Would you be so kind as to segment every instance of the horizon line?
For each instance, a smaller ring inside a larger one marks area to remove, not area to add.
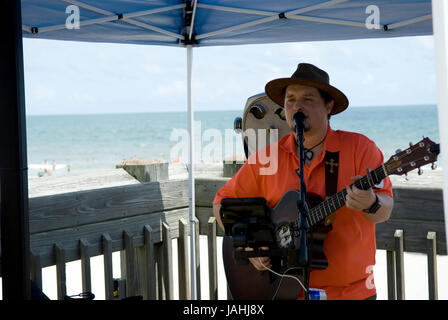
[[[188,110],[168,110],[164,111],[139,111],[131,112],[133,111],[125,112],[110,112],[104,113],[106,112],[92,113],[53,113],[55,114],[47,113],[38,114],[34,113],[30,114],[26,114],[26,116],[72,116],[95,115],[120,115],[118,114],[126,115],[130,114],[167,113],[171,113],[178,112],[186,113]],[[427,103],[423,104],[403,104],[397,105],[399,104],[393,105],[394,104],[388,105],[372,105],[350,106],[350,108],[373,108],[396,107],[406,107],[433,106],[437,106],[437,103]],[[220,109],[215,110],[213,109],[204,109],[194,110],[194,112],[218,112],[239,111],[243,112],[244,108],[235,109],[231,108],[232,109],[224,109],[226,110]]]

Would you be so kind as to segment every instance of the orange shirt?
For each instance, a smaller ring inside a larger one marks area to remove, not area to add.
[[[327,235],[324,241],[324,249],[328,262],[328,267],[323,270],[312,270],[310,274],[310,288],[320,288],[325,290],[328,299],[364,299],[376,294],[373,278],[373,266],[375,262],[376,245],[375,236],[375,224],[364,218],[362,211],[354,211],[344,206],[336,211],[331,230]],[[267,147],[265,151],[267,156],[277,147],[278,157],[272,157],[271,162],[266,163],[266,158],[262,161],[256,161],[258,152],[252,154],[239,171],[217,192],[213,204],[219,204],[223,198],[264,197],[272,209],[277,204],[286,191],[293,189],[299,191],[299,179],[294,171],[299,167],[299,160],[295,152],[295,146],[294,135],[291,133],[276,143]],[[304,169],[305,182],[308,193],[315,193],[325,200],[325,168],[324,159],[325,151],[335,152],[339,151],[338,183],[337,188],[338,192],[353,183],[352,176],[358,175],[365,176],[367,168],[374,170],[383,163],[383,155],[374,142],[361,134],[337,130],[332,130],[329,125],[322,153],[312,161],[310,166],[305,164]],[[378,193],[384,193],[392,197],[392,186],[389,178],[385,178],[382,189],[374,189]],[[260,174],[260,169],[277,168],[275,174]]]

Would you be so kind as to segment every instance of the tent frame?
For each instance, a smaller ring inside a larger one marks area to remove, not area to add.
[[[303,15],[305,13],[344,3],[348,3],[351,0],[332,0],[306,7],[283,12],[277,12],[213,5],[199,3],[195,0],[177,5],[161,7],[147,10],[128,13],[115,13],[87,4],[77,0],[62,0],[65,2],[93,12],[105,15],[105,17],[84,20],[80,22],[82,26],[97,24],[120,20],[127,23],[171,37],[178,40],[180,45],[188,45],[185,40],[192,40],[193,32],[193,28],[185,35],[174,33],[168,30],[135,20],[133,18],[181,9],[188,9],[192,2],[193,16],[198,8],[235,13],[263,16],[265,18],[258,19],[245,23],[201,34],[195,35],[194,39],[198,40],[252,27],[258,25],[267,23],[281,19],[289,19],[355,27],[360,28],[366,28],[365,23],[331,18],[327,18]],[[387,25],[382,25],[379,29],[385,31],[396,29],[413,24],[422,22],[433,19],[431,14],[430,14],[414,18],[397,22]],[[22,25],[22,30],[27,33],[36,34],[65,29],[65,24],[42,27]]]

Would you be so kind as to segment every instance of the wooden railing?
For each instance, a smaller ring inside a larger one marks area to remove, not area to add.
[[[167,180],[146,183],[30,198],[30,243],[32,258],[32,280],[42,288],[42,268],[56,265],[58,299],[63,299],[66,294],[66,263],[81,259],[83,292],[91,290],[90,258],[99,255],[104,256],[105,299],[115,299],[139,295],[146,299],[173,299],[174,285],[178,285],[180,299],[190,299],[188,245],[188,180]],[[428,265],[429,299],[437,299],[437,254],[447,254],[443,218],[442,189],[415,190],[408,188],[394,188],[395,204],[392,216],[388,222],[377,225],[377,248],[387,250],[388,278],[388,299],[404,299],[403,252],[423,252],[428,254]],[[198,296],[201,297],[201,275],[200,254],[208,255],[209,275],[209,299],[218,299],[217,237],[223,234],[217,226],[212,211],[212,201],[216,191],[228,180],[224,178],[197,179],[195,185],[196,215],[198,224],[196,240],[201,235],[208,236],[208,253],[200,252],[200,245],[196,243],[196,263]],[[122,279],[113,279],[112,252],[121,251],[121,269]],[[172,259],[172,239],[176,239],[178,246],[177,262]],[[173,263],[178,265],[178,284],[173,283]],[[122,285],[124,281],[126,290]]]
[[[428,269],[427,279],[428,277],[429,300],[438,299],[437,272],[437,255],[447,255],[446,238],[444,219],[442,188],[394,187],[394,207],[391,217],[387,222],[376,225],[376,231],[377,249],[386,250],[387,254],[388,300],[405,300],[404,252],[427,253]]]
[[[116,251],[122,251],[121,271],[126,280],[126,293],[120,292],[120,297],[140,295],[147,299],[162,298],[172,299],[171,244],[170,239],[178,239],[181,250],[186,250],[185,238],[188,215],[188,181],[163,181],[108,188],[32,198],[30,200],[30,244],[32,255],[32,278],[38,286],[42,285],[41,271],[43,267],[56,265],[58,298],[62,299],[66,293],[66,278],[65,263],[81,259],[83,291],[90,290],[91,282],[89,257],[100,255],[104,255],[105,293],[106,299],[114,299],[114,291],[112,253]],[[180,281],[185,288],[186,277],[180,277]],[[188,261],[184,258],[181,263],[185,265]]]

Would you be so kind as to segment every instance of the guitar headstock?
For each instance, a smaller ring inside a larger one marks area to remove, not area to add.
[[[408,149],[401,151],[394,155],[384,164],[387,171],[389,175],[395,174],[398,175],[402,175],[407,173],[422,166],[430,163],[434,164],[440,151],[440,145],[435,143],[428,138],[424,138],[424,139],[414,145],[410,145]]]

